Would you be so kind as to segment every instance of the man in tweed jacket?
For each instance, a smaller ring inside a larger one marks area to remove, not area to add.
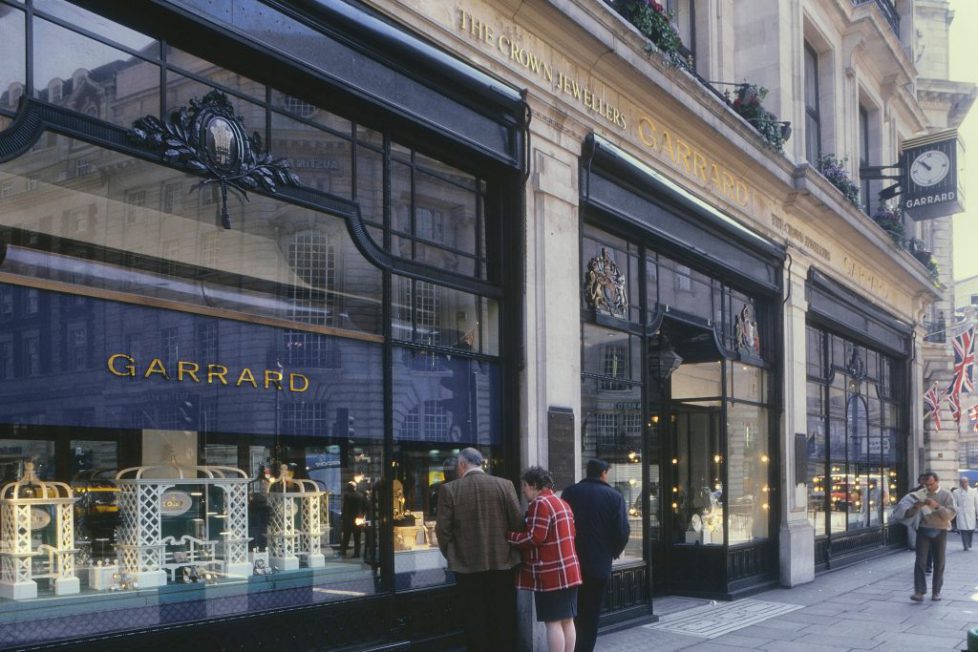
[[[519,553],[508,545],[505,536],[507,531],[522,529],[523,520],[514,484],[508,480],[488,475],[482,470],[483,456],[475,448],[466,448],[459,453],[456,479],[443,485],[439,488],[436,535],[441,551],[448,561],[448,570],[453,571],[469,650],[502,651],[513,650],[515,646],[516,614],[516,597],[513,570],[520,562]]]

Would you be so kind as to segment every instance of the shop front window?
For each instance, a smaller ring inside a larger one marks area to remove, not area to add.
[[[314,103],[322,87],[300,98],[63,1],[3,4],[0,83],[0,131],[7,130],[24,94],[48,104],[50,128],[23,155],[0,164],[0,322],[0,487],[25,477],[67,483],[76,499],[70,531],[74,569],[59,582],[48,556],[56,528],[37,516],[40,533],[15,550],[10,501],[0,500],[0,647],[22,647],[69,638],[312,605],[451,582],[434,535],[438,486],[452,479],[455,457],[466,445],[480,448],[495,471],[509,464],[502,444],[501,285],[498,243],[499,175],[453,151],[451,163],[402,143],[382,124],[367,128]],[[224,95],[247,133],[300,178],[286,193],[232,185],[225,194],[214,176],[161,164],[154,153],[127,155],[112,138],[146,116],[168,119],[214,90]],[[356,227],[365,225],[369,237],[400,261],[364,254]]]
[[[449,582],[445,558],[441,555],[435,533],[438,491],[442,484],[454,479],[456,457],[461,449],[470,446],[480,450],[491,465],[501,457],[500,418],[500,373],[498,364],[457,355],[440,354],[429,351],[399,347],[394,349],[393,389],[395,456],[391,495],[393,531],[395,587],[405,589]]]
[[[818,536],[878,527],[887,523],[889,510],[898,496],[898,477],[902,462],[898,444],[902,425],[899,391],[900,383],[894,378],[895,360],[881,353],[855,344],[843,338],[809,326],[807,332],[809,359],[807,365],[809,379],[807,384],[808,422],[808,464],[809,518]]]

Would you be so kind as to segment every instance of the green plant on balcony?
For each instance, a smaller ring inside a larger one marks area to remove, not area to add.
[[[688,69],[692,67],[692,63],[688,55],[684,53],[683,45],[678,33],[670,21],[672,17],[659,2],[652,0],[606,0],[613,9],[639,30],[665,56],[666,60],[678,66]]]
[[[897,246],[903,246],[905,233],[903,211],[898,207],[893,208],[881,203],[871,217],[882,229],[888,233],[890,237]]]
[[[933,257],[932,253],[924,248],[924,242],[915,238],[911,238],[908,242],[907,248],[909,252],[915,258],[927,269],[935,285],[939,282],[940,269]]]
[[[790,128],[787,122],[778,121],[777,116],[763,108],[762,103],[768,92],[767,88],[754,84],[745,83],[737,85],[737,95],[730,104],[733,109],[744,118],[756,129],[772,148],[779,152],[783,152],[783,145],[790,134]]]
[[[815,166],[821,174],[845,196],[848,201],[859,209],[859,188],[851,179],[845,167],[847,159],[837,159],[831,154],[827,154],[819,157]]]

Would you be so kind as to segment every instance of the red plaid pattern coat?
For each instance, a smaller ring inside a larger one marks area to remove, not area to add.
[[[512,531],[507,533],[507,541],[522,551],[523,561],[517,580],[517,588],[538,591],[550,591],[573,587],[582,584],[580,568],[574,544],[575,532],[573,514],[568,504],[557,496],[549,489],[544,489],[529,505],[525,520],[525,529],[521,532]]]

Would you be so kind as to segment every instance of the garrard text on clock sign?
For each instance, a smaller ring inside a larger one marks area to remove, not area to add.
[[[952,130],[904,142],[901,163],[901,206],[912,219],[919,221],[952,215],[963,210],[958,189],[958,143],[956,131]]]

